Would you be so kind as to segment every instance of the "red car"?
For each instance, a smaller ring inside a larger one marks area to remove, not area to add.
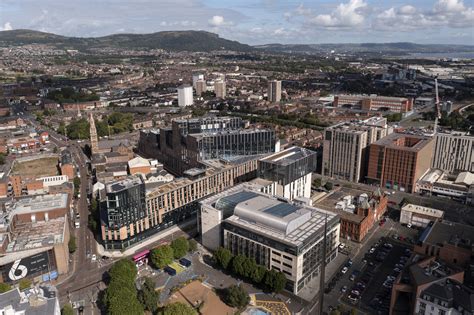
[[[379,225],[379,226],[383,226],[385,222],[385,220],[380,220]]]

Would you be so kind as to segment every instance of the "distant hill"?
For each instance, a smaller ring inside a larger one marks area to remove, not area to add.
[[[12,30],[10,31],[0,31],[0,47],[11,46],[16,46],[28,44],[46,44],[53,45],[59,48],[85,50],[93,48],[114,48],[137,49],[141,48],[146,49],[162,49],[172,51],[211,51],[218,50],[249,51],[254,49],[251,46],[221,38],[216,34],[203,31],[170,31],[147,34],[118,34],[100,37],[90,38],[68,37],[43,32],[28,30]]]
[[[365,52],[370,53],[437,53],[464,52],[471,52],[474,50],[474,46],[470,45],[418,44],[406,42],[400,42],[396,43],[371,43],[349,44],[270,44],[254,46],[255,48],[269,51],[289,53],[318,53],[329,52],[333,50],[339,53],[350,52],[354,53],[357,52],[361,53]]]

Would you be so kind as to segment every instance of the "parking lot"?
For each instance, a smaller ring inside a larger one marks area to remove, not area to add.
[[[382,238],[364,254],[364,268],[357,271],[353,270],[351,274],[352,285],[346,286],[344,295],[342,300],[347,303],[358,307],[363,310],[376,314],[388,314],[391,295],[391,290],[393,282],[404,267],[408,256],[411,252],[408,246],[388,238]]]

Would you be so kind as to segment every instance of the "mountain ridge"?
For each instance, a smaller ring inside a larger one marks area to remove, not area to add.
[[[334,51],[385,53],[414,53],[437,52],[441,53],[460,52],[470,52],[474,50],[474,45],[421,44],[409,42],[370,43],[343,43],[337,44],[333,43],[313,44],[286,44],[274,43],[252,46],[235,41],[222,38],[217,34],[205,31],[164,31],[144,34],[128,33],[122,33],[96,37],[73,37],[38,31],[23,29],[0,31],[0,46],[16,46],[28,44],[48,44],[60,48],[86,50],[97,48],[117,48],[134,49],[138,48],[149,49],[162,49],[172,51],[201,51],[230,50],[243,52],[256,51],[267,51],[285,53],[317,53]]]

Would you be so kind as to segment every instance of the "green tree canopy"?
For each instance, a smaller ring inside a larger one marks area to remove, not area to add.
[[[65,304],[61,310],[61,315],[74,315],[74,311],[71,305],[69,304]]]
[[[196,240],[194,239],[190,239],[188,242],[189,246],[189,251],[191,252],[193,252],[197,251],[198,247],[198,244]]]
[[[11,290],[12,289],[10,285],[6,283],[0,283],[0,293],[3,293]]]
[[[88,120],[85,118],[80,118],[82,119],[75,120],[70,123],[66,128],[67,132],[67,137],[71,139],[88,139],[90,136],[90,126]]]
[[[324,186],[327,190],[332,190],[333,188],[333,184],[331,182],[327,182]]]
[[[247,278],[251,278],[257,266],[256,262],[254,258],[251,258],[245,257],[245,259],[242,264],[244,271],[244,276]]]
[[[243,289],[243,287],[237,285],[233,285],[229,287],[228,287],[225,292],[225,303],[232,307],[241,308],[245,307],[249,302],[250,300],[248,293]]]
[[[313,181],[313,186],[316,188],[320,188],[322,185],[322,179],[319,177],[317,178]]]
[[[235,274],[239,276],[245,277],[246,273],[246,271],[244,267],[244,264],[247,259],[245,256],[241,255],[234,256],[231,263],[232,267],[232,272]]]
[[[214,256],[214,257],[219,266],[220,266],[224,269],[227,269],[231,260],[232,260],[232,255],[230,251],[229,250],[222,247],[220,247],[215,251]]]
[[[260,284],[262,281],[264,277],[267,270],[264,266],[260,265],[257,265],[250,276],[251,280],[256,284]]]
[[[151,251],[151,260],[154,266],[161,269],[172,262],[174,257],[173,249],[168,245],[163,245]]]
[[[187,253],[189,250],[189,244],[187,239],[183,237],[180,237],[172,241],[171,246],[173,250],[174,256],[174,258],[178,259],[184,257]]]
[[[153,314],[157,312],[158,308],[159,296],[158,292],[155,289],[155,285],[154,281],[150,278],[149,277],[145,277],[144,282],[141,289],[138,293],[138,299],[143,306],[145,310],[149,311]]]
[[[198,313],[192,308],[188,305],[180,302],[175,302],[177,303],[172,303],[165,306],[163,310],[163,315],[197,315]]]
[[[75,252],[77,248],[75,236],[72,233],[70,236],[70,239],[68,243],[69,252],[72,253],[74,253]]]
[[[135,264],[134,264],[132,260],[124,258],[116,262],[109,271],[109,276],[113,279],[121,279],[125,281],[126,282],[132,282],[134,283],[137,273],[137,269]]]
[[[267,290],[271,292],[276,292],[276,293],[280,292],[284,289],[287,280],[284,274],[280,272],[278,272],[272,269],[267,271],[264,277],[264,284]]]

